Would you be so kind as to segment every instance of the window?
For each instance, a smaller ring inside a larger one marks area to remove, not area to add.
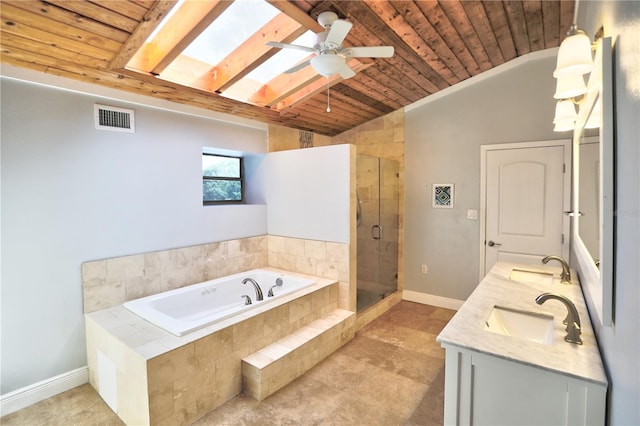
[[[207,205],[225,203],[239,203],[243,201],[243,179],[242,168],[243,170],[242,158],[204,153],[202,159],[203,185],[203,204]]]

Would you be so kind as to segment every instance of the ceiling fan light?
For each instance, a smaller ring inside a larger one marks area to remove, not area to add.
[[[586,85],[584,79],[582,75],[575,75],[573,76],[561,77],[557,79],[556,91],[554,95],[554,99],[566,99],[576,97],[585,94],[587,90]]]
[[[555,70],[553,76],[557,78],[573,75],[582,75],[591,72],[593,65],[591,43],[588,36],[582,31],[573,26],[567,36],[562,42],[559,49],[557,59],[557,65]]]
[[[315,69],[317,73],[323,76],[328,77],[337,73],[341,70],[345,63],[345,59],[341,56],[333,54],[325,54],[319,55],[311,59],[311,66]]]

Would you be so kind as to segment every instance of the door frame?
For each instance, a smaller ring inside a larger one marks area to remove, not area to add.
[[[490,151],[561,146],[563,148],[564,162],[563,197],[563,212],[567,212],[571,210],[572,189],[571,184],[572,167],[571,144],[571,139],[561,139],[557,140],[537,141],[496,144],[481,145],[480,192],[480,213],[479,258],[479,279],[482,280],[486,274],[485,268],[486,254],[486,196],[487,172],[486,168],[487,154]],[[570,231],[570,217],[565,213],[562,222],[562,231],[564,236],[564,240],[562,244],[562,257],[569,262],[571,236]]]

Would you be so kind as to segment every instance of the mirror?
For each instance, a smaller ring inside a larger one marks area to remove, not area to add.
[[[581,274],[581,283],[585,294],[590,300],[602,325],[609,326],[613,323],[613,277],[614,259],[613,248],[614,204],[613,200],[614,190],[613,180],[614,172],[612,66],[611,37],[597,40],[594,68],[589,78],[588,90],[581,102],[573,138],[574,173],[573,228],[573,249]]]
[[[587,123],[591,122],[596,123],[598,127],[592,128],[585,127],[581,133],[579,144],[579,152],[578,203],[579,218],[576,222],[579,235],[594,262],[595,266],[599,268],[600,262],[600,184],[600,151],[599,128],[599,117],[600,111],[597,107],[600,97],[597,98],[596,105],[587,119]]]

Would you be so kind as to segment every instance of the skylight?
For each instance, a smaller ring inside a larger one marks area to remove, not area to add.
[[[240,0],[234,2],[185,49],[183,54],[206,63],[214,65],[219,63],[273,18],[281,12],[263,0]]]
[[[274,2],[275,6],[264,0],[211,1],[179,0],[168,14],[127,63],[127,69],[194,89],[216,94],[245,103],[267,107],[279,111],[301,102],[326,88],[326,82],[318,82],[319,76],[310,66],[291,74],[283,72],[313,56],[310,52],[294,49],[276,49],[265,44],[269,41],[313,47],[319,26],[310,19],[299,16],[295,18],[282,11],[290,8],[287,2]],[[339,81],[340,76],[336,75],[331,81]],[[353,67],[359,64],[354,60]]]
[[[283,49],[246,76],[245,78],[251,79],[260,83],[265,84],[269,81],[293,66],[310,56],[310,53],[294,49]],[[315,33],[308,31],[291,43],[294,44],[311,47],[315,44]]]

